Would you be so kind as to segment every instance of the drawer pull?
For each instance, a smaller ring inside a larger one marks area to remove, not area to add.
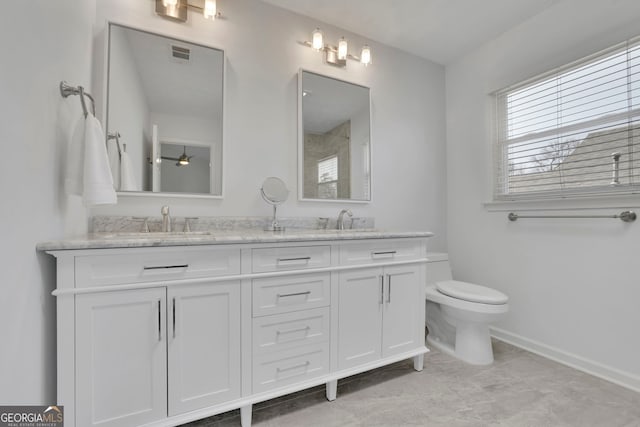
[[[277,367],[276,370],[278,373],[283,372],[289,371],[301,368],[305,368],[310,365],[310,361],[309,361],[304,362],[304,363],[288,367],[285,368]]]
[[[162,340],[161,318],[161,302],[160,298],[157,302],[158,312],[158,341],[161,342]]]
[[[295,296],[308,295],[312,292],[310,291],[306,291],[302,292],[293,293],[285,294],[277,294],[277,298],[290,297]]]
[[[308,264],[312,257],[308,256],[306,257],[285,258],[278,258],[277,261],[278,264]]]
[[[157,266],[144,266],[143,269],[146,270],[163,270],[181,268],[188,268],[190,264],[180,264],[182,265],[177,265]]]
[[[382,275],[379,276],[380,280],[380,293],[379,304],[381,305],[383,304],[384,296],[384,276]]]
[[[385,258],[392,257],[398,252],[395,250],[391,250],[393,251],[388,251],[372,252],[371,255],[372,258]]]
[[[387,299],[387,303],[391,303],[391,275],[389,274],[387,274],[388,292]]]
[[[293,333],[303,331],[307,331],[311,328],[309,326],[305,326],[305,327],[287,330],[282,331],[278,330],[276,332],[277,335],[281,335]]]
[[[173,337],[175,340],[176,336],[176,298],[174,297],[172,301],[172,313],[173,321],[172,319],[173,333]]]

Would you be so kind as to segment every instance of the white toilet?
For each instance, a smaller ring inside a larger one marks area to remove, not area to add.
[[[447,253],[428,253],[426,299],[426,323],[428,331],[427,344],[447,354],[474,365],[485,365],[493,363],[493,354],[488,325],[498,320],[508,311],[508,296],[496,290],[482,286],[453,280]]]

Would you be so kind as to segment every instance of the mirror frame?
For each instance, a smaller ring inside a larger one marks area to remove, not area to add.
[[[330,76],[317,72],[300,68],[298,74],[297,109],[297,116],[298,124],[297,137],[298,163],[297,167],[298,171],[298,201],[362,204],[373,202],[373,173],[372,156],[373,148],[372,125],[372,105],[371,88],[354,82]],[[302,105],[303,97],[303,74],[305,72],[367,89],[369,94],[369,159],[369,198],[360,200],[352,199],[337,199],[304,198],[304,129]]]
[[[177,41],[197,45],[203,47],[217,50],[222,53],[222,136],[221,140],[222,146],[221,179],[221,192],[219,195],[200,193],[152,192],[154,191],[116,191],[118,197],[162,197],[196,199],[223,199],[225,195],[226,182],[225,175],[225,161],[227,154],[226,142],[227,126],[226,121],[227,97],[226,93],[227,83],[227,57],[223,49],[210,44],[201,42],[168,32],[166,33],[161,33],[157,30],[141,27],[134,24],[111,20],[107,20],[104,31],[103,70],[103,98],[101,103],[102,109],[102,122],[105,129],[105,139],[107,130],[108,122],[109,90],[109,64],[111,45],[111,30],[113,25],[119,26],[165,38],[171,38]]]

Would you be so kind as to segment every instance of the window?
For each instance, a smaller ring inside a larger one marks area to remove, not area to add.
[[[338,170],[338,156],[332,156],[318,161],[318,197],[324,199],[333,199],[337,198]]]
[[[497,133],[494,200],[510,200],[604,194],[614,192],[632,193],[640,191],[640,37],[591,56],[495,94],[496,105]]]

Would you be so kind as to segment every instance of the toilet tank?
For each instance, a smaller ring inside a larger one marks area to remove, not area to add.
[[[427,254],[427,259],[429,260],[426,265],[426,277],[427,285],[430,285],[440,281],[452,280],[452,274],[447,253],[438,253],[432,252]]]

